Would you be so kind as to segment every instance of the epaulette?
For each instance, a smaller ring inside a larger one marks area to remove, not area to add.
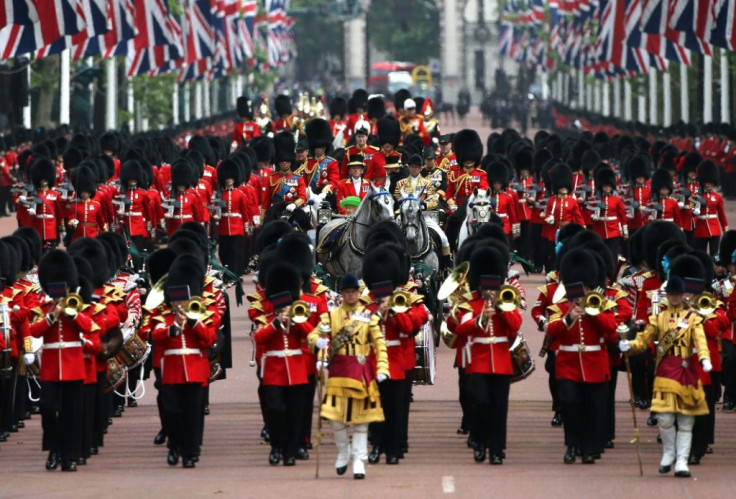
[[[558,282],[559,278],[558,277],[558,271],[554,270],[545,275],[545,279],[547,283],[553,283]]]
[[[616,302],[610,299],[605,299],[603,309],[601,310],[606,311],[611,310],[617,306]]]
[[[257,303],[263,300],[264,298],[257,292],[253,292],[246,295],[246,297],[250,303],[251,302],[252,304]]]
[[[264,326],[268,324],[268,321],[265,315],[262,315],[255,318],[255,322],[261,325],[262,326]]]
[[[261,312],[264,312],[263,305],[261,301],[257,301],[259,302],[253,302],[250,307]]]
[[[547,294],[547,289],[548,285],[542,285],[537,288],[540,293],[546,296]]]
[[[314,292],[315,297],[316,296],[327,292],[330,288],[322,284],[318,284]]]
[[[628,297],[628,293],[622,290],[618,289],[616,289],[617,292],[615,296],[614,295],[614,300],[619,301],[617,300],[623,299]]]
[[[412,293],[410,296],[410,304],[412,305],[416,304],[420,304],[424,302],[424,296],[420,294],[416,293]]]
[[[22,290],[17,288],[13,288],[11,299],[15,299],[21,292],[22,294]]]
[[[97,314],[105,310],[106,308],[103,304],[99,303],[96,303],[95,306],[93,313],[96,314]]]
[[[653,276],[655,271],[649,270],[642,274],[642,278],[645,279],[647,279]]]
[[[361,295],[359,299],[361,303],[365,304],[366,305],[370,304],[373,301],[370,295]]]

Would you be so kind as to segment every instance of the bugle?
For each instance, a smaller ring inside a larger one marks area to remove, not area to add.
[[[290,307],[289,312],[290,321],[296,324],[301,324],[305,322],[309,319],[310,314],[310,310],[309,305],[305,302],[300,300],[296,300]]]
[[[496,307],[503,312],[508,312],[516,310],[521,305],[521,296],[517,288],[511,285],[505,284],[499,290],[496,297]]]
[[[585,296],[583,302],[583,308],[586,314],[590,316],[596,316],[600,314],[603,310],[605,302],[605,297],[600,293],[596,291],[589,291]]]
[[[79,294],[75,293],[69,293],[61,300],[60,305],[63,312],[69,317],[74,318],[81,311],[84,306],[84,303],[82,298]]]
[[[692,303],[699,315],[706,316],[712,314],[717,308],[716,300],[714,296],[707,292],[703,292],[702,294],[695,296]]]
[[[395,313],[402,313],[408,311],[410,307],[411,302],[411,298],[409,293],[401,290],[397,290],[392,294],[390,302],[390,309]]]

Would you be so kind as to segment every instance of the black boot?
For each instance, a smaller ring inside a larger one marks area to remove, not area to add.
[[[475,446],[474,455],[474,459],[476,463],[482,463],[485,461],[486,455],[486,449],[484,445],[480,444],[479,444]]]
[[[562,418],[559,412],[555,412],[553,418],[550,422],[551,426],[558,427],[562,426]]]
[[[58,466],[59,462],[59,458],[57,453],[50,451],[46,462],[46,469],[50,471],[56,470]]]
[[[576,452],[574,447],[572,446],[568,446],[565,454],[564,455],[564,463],[566,464],[570,464],[575,463],[576,457]]]
[[[162,428],[157,434],[154,439],[153,441],[154,445],[163,445],[166,441],[166,434],[165,432]]]
[[[377,445],[375,445],[372,449],[368,457],[368,462],[371,464],[376,464],[379,462],[382,451],[381,447]]]

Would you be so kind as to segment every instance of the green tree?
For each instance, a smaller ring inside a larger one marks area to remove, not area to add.
[[[389,54],[392,59],[421,63],[425,63],[431,58],[438,57],[440,52],[439,29],[439,14],[434,0],[374,0],[367,14],[369,42],[378,49]]]
[[[295,36],[298,53],[296,62],[297,66],[297,80],[307,80],[331,70],[329,60],[342,60],[344,49],[343,23],[333,13],[330,8],[331,0],[292,0],[289,15],[296,15]]]

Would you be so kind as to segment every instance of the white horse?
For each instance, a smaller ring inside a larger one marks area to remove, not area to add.
[[[301,208],[305,213],[309,215],[312,224],[312,228],[307,233],[315,246],[317,237],[316,231],[318,226],[318,212],[325,199],[327,192],[316,194],[309,185],[307,189],[308,201]]]
[[[476,188],[468,199],[466,216],[460,229],[457,247],[461,247],[465,239],[475,234],[477,230],[482,224],[490,221],[493,212],[492,199],[490,194],[490,190],[480,189]]]

